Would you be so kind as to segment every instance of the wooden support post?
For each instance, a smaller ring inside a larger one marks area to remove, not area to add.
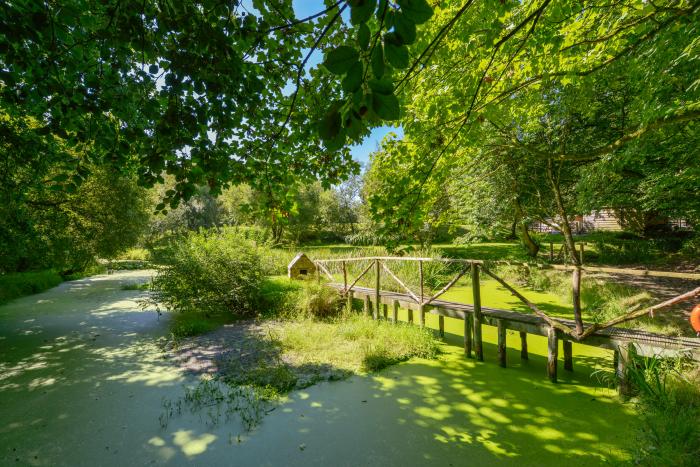
[[[381,264],[378,258],[376,261],[376,269],[375,292],[375,304],[373,316],[374,320],[379,319],[380,313],[381,302],[380,295]]]
[[[346,295],[346,301],[347,299],[346,308],[347,313],[351,313],[353,310],[354,291],[348,291]]]
[[[584,263],[584,243],[580,243],[580,263],[582,267]]]
[[[505,324],[502,320],[498,320],[497,323],[498,345],[499,365],[504,368],[506,367],[506,329]]]
[[[521,359],[524,360],[528,360],[529,358],[528,354],[527,341],[527,332],[523,331],[520,331],[521,347]]]
[[[549,378],[551,382],[556,383],[557,381],[557,371],[558,349],[558,337],[555,328],[549,326],[548,331],[548,355],[547,370]]]
[[[388,304],[384,303],[382,305],[382,309],[383,313],[382,313],[384,321],[388,319]]]
[[[413,323],[413,310],[410,306],[408,307],[407,308],[407,319],[408,323]]]
[[[618,350],[614,350],[613,357],[613,369],[616,370],[618,365],[619,359],[619,354]]]
[[[363,308],[363,312],[367,315],[371,315],[372,311],[371,306],[370,296],[365,294],[364,299]]]
[[[476,357],[479,361],[483,361],[482,325],[482,318],[480,292],[479,267],[477,263],[472,263],[471,268],[473,293],[474,323],[474,346]]]
[[[550,262],[553,262],[554,260],[554,249],[553,242],[549,242],[550,248],[549,254],[549,258]]]
[[[444,316],[440,315],[439,314],[438,320],[439,318],[439,335],[440,337],[444,337],[445,333],[444,328]]]
[[[392,311],[392,320],[394,324],[398,323],[398,313],[400,305],[398,300],[393,300],[392,305],[393,310]]]
[[[473,315],[465,312],[464,329],[464,350],[467,358],[472,358],[472,344],[473,322]]]
[[[344,260],[342,263],[343,281],[343,285],[344,283],[343,289],[344,293],[346,293],[348,288],[347,276],[347,272],[346,263]]]
[[[618,381],[618,392],[621,397],[628,397],[632,392],[632,387],[630,382],[627,368],[630,363],[632,355],[631,349],[633,344],[623,344],[619,346],[616,354],[618,358],[617,359],[615,370]]]
[[[569,340],[563,340],[564,363],[564,370],[572,372],[573,370],[573,363],[572,346],[572,342]]]
[[[418,262],[419,266],[419,270],[420,290],[420,302],[423,303],[424,301],[424,284],[423,265],[423,261]]]
[[[425,320],[424,297],[424,289],[423,266],[423,262],[419,260],[419,274],[420,288],[420,292],[419,299],[420,297],[419,312],[419,323],[420,327],[425,327]]]

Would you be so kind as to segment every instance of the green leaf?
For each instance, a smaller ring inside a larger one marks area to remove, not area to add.
[[[354,48],[347,46],[339,46],[326,54],[323,64],[331,73],[339,75],[346,73],[359,59],[359,52]]]
[[[393,85],[391,81],[387,80],[381,80],[373,79],[368,82],[369,87],[376,93],[385,95],[389,95],[393,93]]]
[[[416,24],[421,24],[429,20],[433,15],[433,10],[427,2],[426,0],[397,0],[397,2],[400,7],[402,12]]]
[[[409,61],[408,48],[404,45],[400,45],[396,44],[401,41],[396,35],[392,33],[385,34],[385,49],[386,61],[393,66],[400,69],[408,67]]]
[[[403,13],[398,13],[400,14],[395,15],[395,32],[399,39],[400,38],[403,44],[409,44],[413,43],[416,39],[416,24],[409,18]]]
[[[376,0],[354,0],[349,2],[351,7],[351,24],[356,25],[367,22],[371,16],[376,6]]]
[[[351,93],[359,89],[362,83],[363,75],[364,68],[361,62],[357,61],[350,69],[342,81],[342,87],[347,93]]]
[[[64,174],[59,174],[54,177],[53,176],[53,181],[57,183],[61,183],[67,181],[68,179],[68,175]]]
[[[367,50],[369,46],[370,40],[370,30],[366,23],[362,23],[358,29],[357,38],[358,43],[363,50]]]
[[[346,138],[345,129],[341,127],[338,135],[334,138],[328,140],[324,140],[325,147],[329,150],[337,150],[343,147]]]
[[[360,105],[363,102],[364,96],[363,90],[360,88],[353,93],[353,97],[352,101],[354,106],[356,107]]]
[[[165,209],[165,203],[161,202],[155,207],[155,211],[161,211]]]
[[[392,94],[388,95],[376,93],[372,93],[372,107],[377,116],[384,120],[396,120],[400,118],[400,109],[398,100],[395,95]]]
[[[325,141],[331,140],[337,137],[340,133],[342,126],[341,114],[338,110],[340,106],[336,102],[319,123],[319,127],[318,130],[320,138]]]
[[[149,66],[149,73],[152,74],[157,74],[159,71],[159,66],[154,64]]]
[[[384,75],[385,64],[384,63],[384,56],[382,46],[381,44],[377,44],[372,51],[371,58],[371,63],[372,71],[375,77],[379,79]]]

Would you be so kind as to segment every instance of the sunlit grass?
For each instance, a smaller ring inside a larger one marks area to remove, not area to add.
[[[280,345],[282,349],[293,361],[298,363],[329,364],[335,367],[353,372],[377,371],[394,364],[414,357],[435,358],[438,353],[439,345],[432,331],[403,323],[394,325],[386,321],[374,321],[367,317],[358,315],[346,315],[336,319],[325,321],[309,319],[285,322],[274,329],[272,336]]]

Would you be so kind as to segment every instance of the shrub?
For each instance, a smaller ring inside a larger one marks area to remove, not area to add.
[[[152,282],[150,302],[177,311],[197,311],[210,314],[229,313],[241,316],[254,314],[259,297],[259,290],[264,278],[263,266],[261,262],[261,247],[256,242],[246,239],[233,229],[225,229],[218,231],[211,230],[190,233],[172,245],[170,252],[162,257],[167,258],[167,263],[159,269]]]
[[[666,361],[658,359],[638,359],[635,364],[628,367],[629,376],[635,384],[638,391],[638,401],[637,408],[642,421],[637,447],[637,464],[653,466],[660,465],[688,466],[696,465],[700,455],[700,388],[697,372],[693,376],[684,366],[681,361]]]
[[[278,276],[266,278],[262,283],[259,292],[259,312],[264,316],[268,316],[291,317],[297,315],[296,306],[297,297],[302,287],[302,283],[298,281],[292,281],[285,277]]]
[[[295,307],[298,313],[304,316],[312,316],[316,318],[326,318],[337,314],[341,309],[341,302],[339,292],[336,290],[326,286],[312,282],[304,282],[302,287],[296,297]]]
[[[51,270],[32,272],[13,273],[4,275],[0,275],[0,303],[4,303],[13,299],[23,296],[38,293],[58,285],[64,280],[58,272]]]
[[[151,260],[151,255],[148,249],[142,248],[132,248],[127,250],[123,254],[118,255],[117,259],[121,260],[125,260],[146,262]]]

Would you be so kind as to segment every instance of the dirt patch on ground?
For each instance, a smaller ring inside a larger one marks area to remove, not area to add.
[[[318,382],[343,379],[350,376],[351,372],[325,364],[300,362],[285,352],[275,337],[275,333],[284,323],[277,321],[266,321],[248,320],[226,325],[209,333],[184,339],[171,346],[168,352],[172,358],[176,362],[188,373],[200,376],[206,374],[236,384],[253,384],[259,386],[269,385],[283,391],[305,388]]]

